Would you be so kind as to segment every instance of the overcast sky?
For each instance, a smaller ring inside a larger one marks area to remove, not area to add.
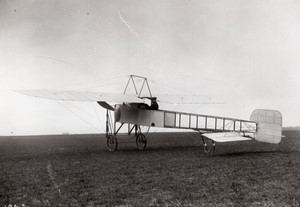
[[[151,1],[141,0],[131,1],[121,0],[117,1],[109,0],[45,0],[0,0],[0,135],[17,134],[46,134],[67,132],[72,133],[87,133],[104,132],[103,116],[106,111],[93,103],[64,103],[30,97],[13,92],[14,89],[65,89],[122,92],[126,84],[128,74],[148,76],[151,88],[159,93],[194,94],[210,95],[213,100],[227,102],[221,105],[163,106],[163,108],[248,119],[253,109],[259,108],[276,109],[282,112],[284,126],[300,126],[300,23],[300,2],[296,0],[253,0],[249,1],[235,0],[179,0]]]

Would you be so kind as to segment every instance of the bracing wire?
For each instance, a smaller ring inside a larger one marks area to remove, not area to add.
[[[247,123],[245,121],[244,125],[248,128],[247,129],[251,130],[255,130],[255,127],[253,127]]]
[[[167,93],[165,92],[170,90],[170,89],[177,92],[180,91],[185,94],[186,93],[190,93],[190,91],[184,90],[186,89],[176,87],[172,85],[167,84],[156,80],[148,79],[149,81],[150,82],[154,84],[152,86],[156,88],[159,92],[163,93]],[[207,95],[197,94],[192,94],[195,95],[205,98],[210,99],[211,97]],[[159,88],[163,88],[166,90],[164,91]],[[160,86],[157,86],[158,85]]]
[[[100,125],[104,132],[105,132],[105,129],[99,116],[99,114],[98,114],[94,105],[94,103],[92,103],[92,106],[99,121]]]
[[[77,114],[68,107],[59,102],[60,101],[55,100],[56,102],[64,108],[68,110],[70,112],[75,116],[81,120],[92,128],[100,132],[101,132],[98,128],[93,125],[85,119]]]
[[[169,85],[168,84],[157,81],[156,80],[148,79],[149,82],[153,84],[152,87],[156,88],[156,90],[160,91],[158,92],[167,93],[165,92],[171,90],[169,89],[176,91],[178,91],[187,92],[182,89],[180,89],[176,87]],[[163,89],[167,91],[165,91],[161,90],[162,87]],[[160,86],[157,86],[158,85]]]
[[[110,131],[113,133],[115,133],[113,127],[112,116],[110,111],[108,111],[109,115],[109,123]]]
[[[232,128],[233,122],[230,122],[226,124],[225,127],[228,126],[228,128],[226,129],[230,130],[231,126]],[[226,135],[228,132],[225,132]]]
[[[81,90],[86,90],[97,87],[95,86],[86,87],[81,87],[83,86],[89,84],[102,83],[98,85],[97,86],[98,88],[103,87],[111,85],[121,84],[121,81],[119,81],[125,77],[123,76],[116,76],[116,77],[108,79],[107,77],[105,80],[105,81],[102,79],[93,80],[89,81],[80,82],[72,84],[65,85],[67,84],[60,85],[53,87],[54,89],[63,88],[61,87],[66,88],[66,87]],[[82,86],[80,87],[79,87],[77,86]]]
[[[70,105],[82,112],[93,118],[95,118],[94,114],[92,114],[84,110],[79,107],[78,107],[75,105],[71,103],[69,103]],[[99,116],[94,107],[94,105],[92,105],[94,110],[96,114],[96,116],[98,119],[101,125],[101,127],[103,129],[103,133],[105,131],[102,124],[101,124],[101,120]]]
[[[94,118],[94,115],[84,110],[79,107],[78,107],[75,105],[69,102],[69,106],[70,105],[73,107],[86,114],[89,116]]]
[[[225,128],[229,130],[233,124],[233,122],[227,122],[229,123],[225,124],[224,128]],[[227,127],[228,128],[226,128],[226,127]]]
[[[94,81],[94,83],[101,82],[103,82],[101,84],[98,84],[94,86],[91,86],[83,88],[80,89],[83,90],[88,90],[95,89],[104,88],[108,86],[122,86],[120,85],[124,86],[125,83],[121,80],[124,80],[124,76],[118,76],[120,77],[112,78],[110,79],[105,81],[105,82],[104,84],[103,81],[104,80],[100,80]]]

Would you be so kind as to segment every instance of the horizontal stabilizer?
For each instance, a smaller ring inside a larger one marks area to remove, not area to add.
[[[17,90],[16,92],[26,95],[42,98],[65,101],[77,101],[96,102],[100,102],[129,103],[143,103],[144,101],[136,96],[136,95],[131,94],[113,93],[93,92],[83,91],[73,91],[53,90]]]
[[[207,133],[201,134],[204,136],[216,142],[228,142],[241,141],[245,141],[254,140],[251,138],[242,136],[242,134],[237,132],[222,132],[220,133]]]

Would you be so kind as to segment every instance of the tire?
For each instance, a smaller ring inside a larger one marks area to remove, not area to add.
[[[109,135],[107,138],[107,146],[108,150],[113,152],[117,150],[118,143],[117,140],[116,136],[112,135]]]
[[[144,134],[140,133],[141,134],[137,134],[136,139],[136,145],[139,150],[144,150],[146,148],[147,144],[147,140]]]

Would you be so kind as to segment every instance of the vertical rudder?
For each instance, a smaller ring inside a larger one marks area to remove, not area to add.
[[[258,109],[257,109],[253,111],[251,115],[250,120],[256,122],[257,124],[257,130],[254,136],[255,140],[262,142],[271,143],[277,144],[280,143],[282,136],[282,116],[280,112],[276,110]]]

